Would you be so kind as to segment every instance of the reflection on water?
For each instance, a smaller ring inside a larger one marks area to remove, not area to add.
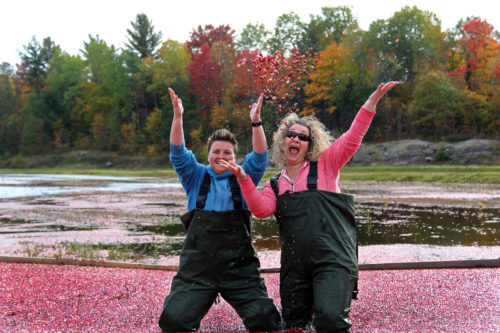
[[[139,232],[159,234],[165,235],[173,237],[184,236],[185,232],[183,225],[179,222],[180,223],[163,223],[155,225],[139,225],[135,224],[130,226],[128,230]]]
[[[402,204],[361,203],[356,205],[357,234],[360,245],[423,244],[430,245],[453,246],[457,245],[468,246],[500,246],[500,209],[449,207],[444,208],[440,207],[414,206]],[[274,218],[260,220],[256,219],[253,224],[253,230],[255,245],[259,250],[274,250],[280,247],[279,231]]]
[[[0,174],[0,198],[12,198],[32,196],[47,196],[70,192],[93,191],[132,191],[147,188],[180,187],[181,185],[177,183],[168,183],[158,178],[148,177],[126,177],[106,176],[84,175],[76,175],[72,174],[68,175],[36,174]]]
[[[277,250],[281,248],[278,226],[274,217],[263,219],[254,219],[252,226],[252,234],[254,241],[254,246],[259,250]]]
[[[403,243],[408,244],[421,244],[451,246],[456,245],[470,246],[474,245],[485,246],[495,246],[500,245],[500,209],[495,209],[452,207],[440,207],[436,206],[426,207],[401,204],[383,205],[385,204],[362,203],[357,206],[358,237],[360,245],[391,244]]]
[[[361,246],[374,245],[406,244],[452,246],[458,245],[465,246],[500,246],[500,209],[467,208],[459,207],[414,206],[401,204],[365,203],[356,204],[356,214],[358,239]],[[254,244],[257,250],[280,250],[280,244],[279,231],[274,216],[266,219],[253,219],[252,230]],[[176,237],[180,243],[183,239],[178,237],[186,235],[180,222],[172,222],[165,224],[146,226],[136,226],[135,231],[146,232]]]

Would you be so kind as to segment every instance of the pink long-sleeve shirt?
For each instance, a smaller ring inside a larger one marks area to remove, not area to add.
[[[318,170],[317,189],[340,193],[339,179],[340,170],[350,159],[358,149],[364,136],[368,129],[375,113],[361,108],[357,114],[349,130],[344,133],[319,155],[318,160]],[[245,200],[252,214],[259,218],[267,217],[275,212],[277,199],[269,180],[264,186],[262,192],[257,191],[255,184],[254,184],[248,176],[245,181],[238,181]],[[281,170],[281,176],[278,181],[279,195],[287,191],[294,192],[307,190],[307,178],[309,171],[309,162],[305,161],[294,183],[290,182],[285,169]]]

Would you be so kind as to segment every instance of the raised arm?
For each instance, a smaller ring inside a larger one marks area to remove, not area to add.
[[[179,98],[171,88],[169,88],[169,91],[172,102],[173,109],[174,111],[174,115],[171,128],[170,137],[170,142],[175,145],[179,145],[184,143],[183,122],[182,117],[184,112],[181,99]]]
[[[370,125],[371,121],[375,114],[377,103],[387,92],[399,83],[397,80],[385,83],[381,83],[365,102],[361,110],[359,111],[349,129],[330,145],[324,152],[324,158],[330,160],[333,169],[340,169],[345,165],[356,152],[361,144],[362,140]]]
[[[266,151],[267,147],[267,143],[265,135],[262,124],[261,115],[261,111],[263,100],[263,93],[259,97],[259,98],[257,103],[253,103],[251,108],[250,117],[252,124],[252,138],[253,150],[258,153],[262,153]]]
[[[391,82],[383,83],[379,84],[379,85],[376,90],[372,93],[363,106],[364,109],[371,112],[376,112],[376,106],[379,100],[392,88],[400,83],[399,81],[389,81]]]

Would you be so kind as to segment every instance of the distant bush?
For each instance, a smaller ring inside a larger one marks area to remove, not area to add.
[[[455,142],[460,142],[465,141],[471,139],[469,138],[471,137],[458,134],[451,134],[453,135],[449,135],[444,138],[443,141],[454,143]]]
[[[437,162],[445,162],[450,160],[450,155],[448,151],[447,151],[445,147],[439,147],[434,154],[434,160]]]
[[[17,155],[15,156],[6,162],[8,168],[15,168],[13,169],[20,168],[24,168],[25,166],[26,161],[24,157],[21,155]]]

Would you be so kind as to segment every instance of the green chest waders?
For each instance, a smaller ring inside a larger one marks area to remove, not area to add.
[[[283,318],[288,327],[309,327],[314,313],[314,325],[317,332],[337,332],[348,331],[351,325],[349,317],[351,299],[358,277],[357,248],[353,196],[316,189],[317,177],[317,163],[311,163],[308,185],[309,190],[292,193],[288,192],[278,196],[276,215],[280,230],[281,244],[280,292]]]
[[[279,329],[281,318],[273,302],[268,296],[264,282],[260,274],[260,263],[251,241],[250,212],[242,208],[242,198],[235,178],[230,181],[236,210],[220,212],[203,210],[210,185],[210,179],[207,172],[197,199],[197,208],[183,215],[181,219],[187,231],[187,235],[181,255],[177,274],[173,279],[170,294],[166,297],[159,323],[160,327],[166,332],[197,331],[201,321],[219,294],[234,308],[249,331],[271,331]]]

